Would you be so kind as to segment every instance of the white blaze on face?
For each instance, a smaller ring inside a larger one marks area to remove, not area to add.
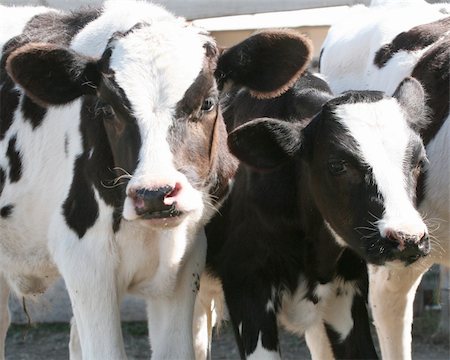
[[[349,132],[358,144],[363,161],[371,167],[374,179],[379,192],[383,196],[385,211],[382,218],[377,222],[381,235],[385,236],[388,229],[399,231],[412,235],[426,233],[426,227],[419,214],[414,207],[407,191],[407,180],[404,172],[405,160],[407,160],[407,152],[412,132],[407,123],[400,106],[396,100],[392,98],[370,103],[343,104],[337,107],[335,114],[340,122]]]
[[[198,30],[174,19],[170,21],[160,21],[135,29],[129,34],[114,41],[110,65],[114,72],[115,80],[124,91],[131,104],[133,113],[138,125],[142,142],[139,154],[139,161],[133,177],[126,188],[156,188],[168,185],[181,184],[184,197],[178,198],[178,205],[185,211],[190,211],[202,206],[201,194],[192,187],[184,175],[177,171],[174,165],[172,153],[167,139],[169,129],[173,122],[174,111],[177,103],[182,99],[185,92],[192,84],[202,69],[205,53],[203,46],[206,41],[205,36],[200,34]],[[131,220],[137,217],[131,199],[127,198],[124,210],[124,217]]]

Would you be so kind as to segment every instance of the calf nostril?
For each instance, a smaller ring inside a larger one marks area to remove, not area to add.
[[[181,188],[182,188],[180,183],[176,183],[175,185],[176,186],[170,189],[172,190],[168,192],[165,196],[167,198],[171,198],[176,197],[181,190]]]
[[[142,188],[137,190],[136,189],[135,196],[137,199],[141,199],[145,201],[148,200],[161,200],[161,201],[169,194],[173,191],[173,187],[169,186],[165,186],[159,188],[153,189]]]
[[[418,247],[421,252],[425,255],[427,255],[430,251],[430,245],[429,238],[428,234],[425,233],[421,238],[418,243]]]
[[[175,189],[171,186],[164,186],[155,189],[141,188],[136,190],[133,197],[134,203],[135,208],[138,215],[155,212],[165,211],[169,209],[171,204],[166,204],[165,201],[166,196],[171,193]]]
[[[388,230],[386,234],[386,237],[390,240],[397,242],[403,243],[406,239],[407,237],[405,233],[400,231]]]

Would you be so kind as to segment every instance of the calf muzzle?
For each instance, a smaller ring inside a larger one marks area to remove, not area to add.
[[[430,246],[429,237],[427,233],[423,233],[418,235],[411,235],[401,232],[388,232],[387,237],[389,240],[393,242],[397,245],[394,251],[396,259],[405,262],[406,264],[410,264],[414,262],[420,258],[427,255],[430,251]]]
[[[145,188],[136,190],[134,197],[135,210],[137,215],[144,219],[153,219],[174,217],[181,215],[181,212],[176,209],[176,201],[169,205],[165,204],[165,199],[173,193],[174,188],[170,186],[166,186],[155,189],[145,189]]]

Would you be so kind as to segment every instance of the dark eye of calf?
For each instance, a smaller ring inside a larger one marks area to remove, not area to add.
[[[422,160],[421,158],[413,168],[412,171],[414,177],[418,177],[424,170],[425,165],[427,162],[427,161],[424,157]]]
[[[203,102],[201,109],[202,112],[210,112],[213,110],[217,103],[217,99],[216,99],[212,97],[207,97]]]
[[[340,159],[332,159],[328,160],[328,170],[332,176],[338,176],[344,174],[347,170],[347,164],[344,160]]]

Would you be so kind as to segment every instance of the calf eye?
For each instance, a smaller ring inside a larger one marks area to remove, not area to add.
[[[216,104],[216,100],[212,97],[207,97],[203,102],[202,107],[201,105],[201,110],[205,112],[209,112],[213,110]]]
[[[346,164],[344,160],[329,160],[328,163],[328,169],[331,174],[337,176],[337,175],[341,175],[346,172],[347,169]]]
[[[417,168],[421,170],[421,172],[424,168],[427,162],[428,162],[427,159],[422,159],[418,162],[417,167]]]
[[[425,166],[427,162],[427,159],[421,159],[417,164],[413,170],[414,175],[417,176],[422,172],[423,172]]]

